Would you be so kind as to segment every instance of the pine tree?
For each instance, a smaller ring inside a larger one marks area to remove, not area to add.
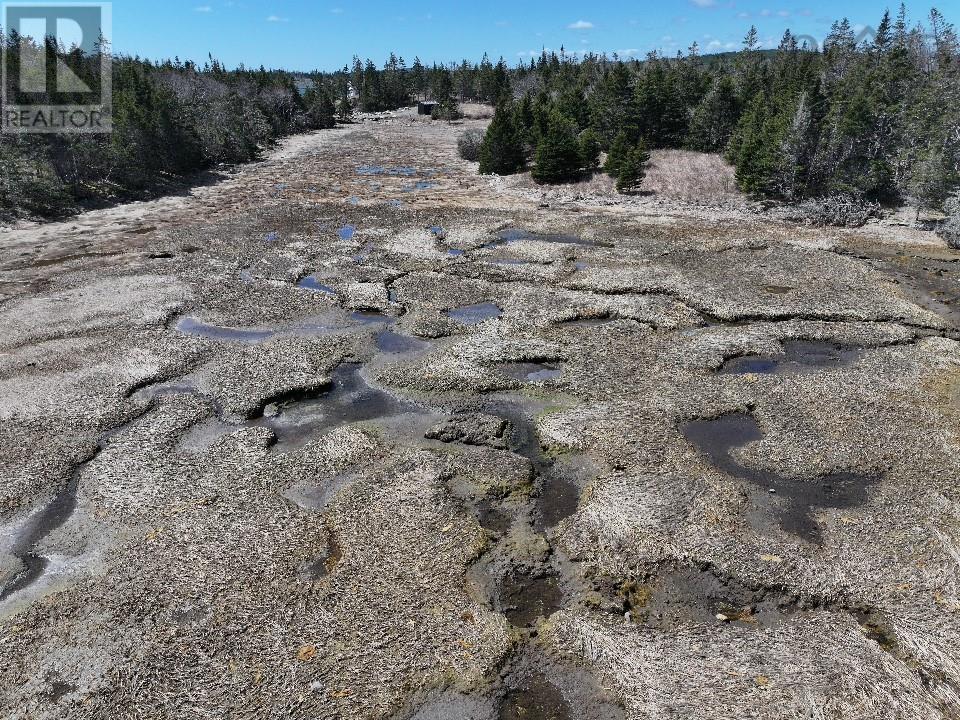
[[[522,169],[524,162],[524,156],[522,144],[514,122],[514,109],[511,104],[505,102],[498,106],[493,119],[484,137],[479,156],[480,163],[478,171],[482,174],[491,174],[506,175],[515,173]]]
[[[650,159],[645,143],[641,140],[637,145],[630,149],[621,165],[617,178],[616,187],[618,193],[630,195],[635,194],[639,191],[646,174],[646,167]]]
[[[555,109],[550,116],[546,133],[541,139],[537,147],[535,163],[532,173],[533,180],[542,183],[561,183],[576,180],[582,173],[582,164],[580,150],[577,140],[574,123]]]

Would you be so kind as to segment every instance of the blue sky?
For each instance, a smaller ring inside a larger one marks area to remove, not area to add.
[[[113,4],[114,48],[119,51],[154,58],[169,57],[202,60],[211,52],[231,68],[240,63],[303,70],[340,68],[356,54],[382,62],[392,49],[410,63],[417,54],[425,62],[445,62],[466,58],[478,61],[485,50],[495,59],[502,55],[511,65],[544,47],[557,50],[606,52],[642,56],[655,48],[671,56],[696,40],[704,53],[737,48],[750,24],[756,24],[763,42],[775,45],[786,28],[821,41],[833,20],[846,16],[857,28],[876,25],[886,5],[860,0],[839,3],[820,0],[684,0],[656,3],[517,0],[450,0],[446,2],[427,0],[347,2],[343,0],[115,0]],[[914,22],[926,15],[929,6],[907,3]],[[960,13],[950,13],[954,0],[940,4],[950,20],[960,22]]]

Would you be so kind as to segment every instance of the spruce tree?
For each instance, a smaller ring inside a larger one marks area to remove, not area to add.
[[[310,89],[305,95],[304,100],[307,106],[307,112],[310,123],[315,129],[329,129],[335,126],[335,116],[336,112],[332,101],[325,90]]]
[[[599,166],[601,150],[601,144],[598,134],[593,130],[589,128],[580,134],[579,144],[582,167],[589,172],[595,171]]]
[[[616,187],[618,193],[630,195],[635,194],[639,191],[646,174],[646,167],[650,159],[650,155],[644,142],[641,140],[627,152],[621,164],[617,178]]]
[[[736,90],[733,80],[729,75],[723,74],[716,81],[693,112],[685,145],[691,149],[711,153],[724,152],[737,124],[739,113]]]
[[[514,121],[517,132],[525,149],[533,150],[536,145],[535,119],[534,115],[533,102],[530,93],[524,95],[516,105],[514,112]]]
[[[603,168],[605,173],[614,178],[619,176],[621,167],[633,147],[629,137],[626,132],[622,131],[616,137],[608,150],[608,154]]]
[[[582,165],[580,149],[576,136],[574,123],[554,109],[549,118],[546,134],[541,138],[537,147],[535,163],[532,173],[533,180],[542,183],[561,183],[575,180],[581,175]]]
[[[524,156],[522,144],[514,122],[514,110],[511,104],[504,102],[497,109],[493,119],[484,137],[479,156],[480,163],[479,170],[480,174],[493,174],[506,175],[518,172],[524,165]]]
[[[773,137],[772,124],[768,111],[768,102],[763,93],[758,93],[740,121],[732,139],[728,151],[728,159],[736,168],[736,181],[742,191],[756,195],[764,195],[770,188],[776,160],[775,155],[777,143]]]

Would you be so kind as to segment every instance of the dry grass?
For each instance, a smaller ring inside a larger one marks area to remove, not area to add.
[[[726,163],[721,156],[682,150],[653,150],[646,177],[641,188],[643,196],[676,200],[698,205],[716,205],[743,198],[736,186],[733,167]],[[565,191],[595,196],[618,196],[614,180],[600,171],[591,177],[578,182],[554,186],[554,190],[561,188]],[[516,184],[520,187],[545,190],[547,186],[536,185],[532,180],[529,173],[524,173]]]
[[[681,199],[694,202],[709,203],[716,200],[729,200],[739,196],[734,177],[734,168],[717,155],[680,150],[659,150],[653,152],[651,160],[643,186],[643,190],[665,197]]]
[[[460,105],[460,110],[463,114],[464,118],[476,120],[492,119],[494,115],[494,108],[492,105],[477,103],[464,103]]]

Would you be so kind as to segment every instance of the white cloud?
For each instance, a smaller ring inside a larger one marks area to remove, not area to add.
[[[716,5],[716,0],[690,0],[691,3],[696,6],[701,8],[712,7]]]
[[[787,10],[781,10],[776,14],[780,17],[790,17],[791,13]]]
[[[772,15],[772,11],[768,9],[765,9],[761,10],[760,15],[763,17],[769,17]]]
[[[207,4],[202,6],[198,6],[194,8],[194,11],[198,13],[213,13],[213,8]]]
[[[272,15],[268,17],[267,16],[266,21],[272,23],[284,23],[289,22],[289,18],[286,18],[275,15]]]
[[[617,55],[624,57],[630,57],[638,55],[640,52],[640,50],[635,48],[628,49],[616,50]]]
[[[532,50],[524,51],[517,53],[519,57],[523,57],[536,58],[540,57],[542,52],[548,53],[552,52],[550,48],[544,48],[541,50]]]
[[[751,17],[750,13],[746,11],[742,11],[737,14],[737,17],[743,19],[747,19]]]
[[[575,22],[568,25],[566,29],[577,30],[584,30],[591,29],[594,27],[593,23],[588,21],[583,20],[579,20]]]
[[[735,42],[727,42],[725,43],[718,40],[713,40],[705,46],[708,51],[726,51],[738,49],[739,44]]]
[[[333,7],[335,8],[331,8],[330,12],[337,15],[342,14],[344,13],[344,9],[341,7]]]

